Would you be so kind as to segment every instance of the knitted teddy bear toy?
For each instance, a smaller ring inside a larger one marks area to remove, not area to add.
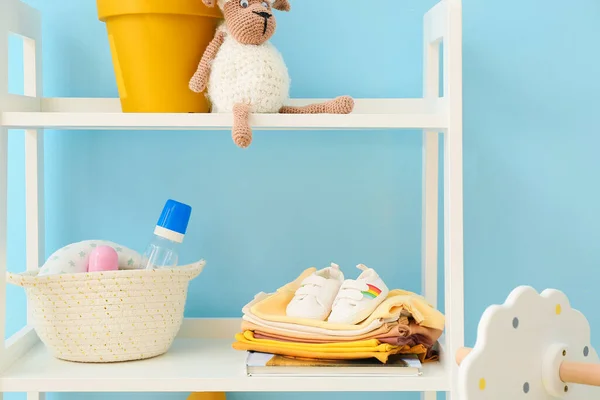
[[[289,96],[290,80],[286,66],[280,53],[269,41],[276,29],[276,21],[272,10],[290,11],[288,0],[202,0],[206,5],[214,8],[216,2],[223,12],[224,22],[217,30],[215,36],[205,51],[196,71],[189,83],[190,90],[200,93],[207,89],[207,95],[212,104],[212,112],[233,113],[232,139],[240,148],[247,148],[252,142],[252,130],[249,123],[250,113],[276,113],[315,114],[319,113],[346,114],[353,112],[354,102],[351,97],[343,96],[322,103],[299,107],[284,105]]]

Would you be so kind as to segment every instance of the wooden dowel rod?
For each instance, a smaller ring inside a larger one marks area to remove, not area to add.
[[[568,383],[583,384],[593,386],[600,386],[600,364],[588,363],[582,363],[565,361],[562,362],[559,370],[559,374],[561,381]],[[471,348],[460,348],[456,354],[456,362],[460,366],[464,359],[469,355],[472,350]]]
[[[560,364],[559,375],[561,380],[566,383],[574,383],[595,386],[600,386],[600,364],[582,363],[565,361]]]
[[[473,349],[469,348],[463,347],[458,350],[456,354],[456,363],[460,366],[462,362],[472,350]]]

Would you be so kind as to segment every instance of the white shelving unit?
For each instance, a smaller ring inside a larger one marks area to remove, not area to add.
[[[444,205],[444,270],[446,327],[441,362],[426,364],[421,377],[316,379],[306,378],[247,378],[244,372],[245,353],[231,349],[234,334],[239,328],[239,319],[187,319],[171,350],[165,355],[154,359],[117,364],[77,364],[55,359],[48,354],[31,326],[27,326],[7,341],[0,349],[0,392],[28,392],[28,400],[40,399],[44,392],[195,391],[420,391],[427,400],[435,399],[435,392],[446,392],[457,398],[457,368],[451,355],[463,346],[464,334],[462,168],[462,20],[460,0],[442,0],[424,16],[424,97],[415,99],[358,99],[352,115],[252,115],[251,120],[254,129],[301,130],[417,129],[423,130],[423,203],[422,260],[423,292],[433,306],[438,306],[438,155],[440,134],[444,136],[443,175]],[[0,309],[0,336],[5,335],[6,285],[7,143],[9,129],[25,129],[26,174],[26,222],[27,270],[36,269],[44,262],[43,129],[196,130],[231,129],[232,116],[221,114],[121,114],[119,99],[44,98],[42,94],[41,17],[38,11],[18,0],[1,0],[0,5],[0,299],[4,303]],[[20,34],[24,39],[24,68],[25,96],[8,94],[8,33]],[[440,61],[443,61],[444,97],[439,96]],[[299,104],[313,101],[306,99],[294,101]],[[443,52],[440,56],[440,45],[443,41]]]

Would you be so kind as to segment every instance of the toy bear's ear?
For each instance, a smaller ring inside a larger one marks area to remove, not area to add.
[[[210,7],[214,7],[216,2],[216,0],[203,0],[203,2],[206,6]]]
[[[275,0],[272,7],[275,9],[282,11],[290,11],[291,7],[291,6],[288,1],[289,0]]]

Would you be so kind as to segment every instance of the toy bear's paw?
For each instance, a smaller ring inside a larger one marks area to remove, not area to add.
[[[249,123],[250,112],[250,108],[249,104],[239,103],[234,105],[233,110],[234,124],[233,122],[232,136],[234,143],[241,148],[245,148],[249,147],[252,141],[252,130]]]
[[[248,126],[237,126],[233,128],[232,136],[233,140],[236,145],[242,148],[246,148],[249,147],[252,141],[252,129]]]
[[[198,71],[192,78],[189,83],[189,89],[196,93],[200,93],[204,91],[207,87],[208,75],[202,71]]]
[[[354,101],[352,97],[348,96],[340,96],[331,101],[326,104],[326,113],[337,114],[348,114],[352,112],[354,107]]]

